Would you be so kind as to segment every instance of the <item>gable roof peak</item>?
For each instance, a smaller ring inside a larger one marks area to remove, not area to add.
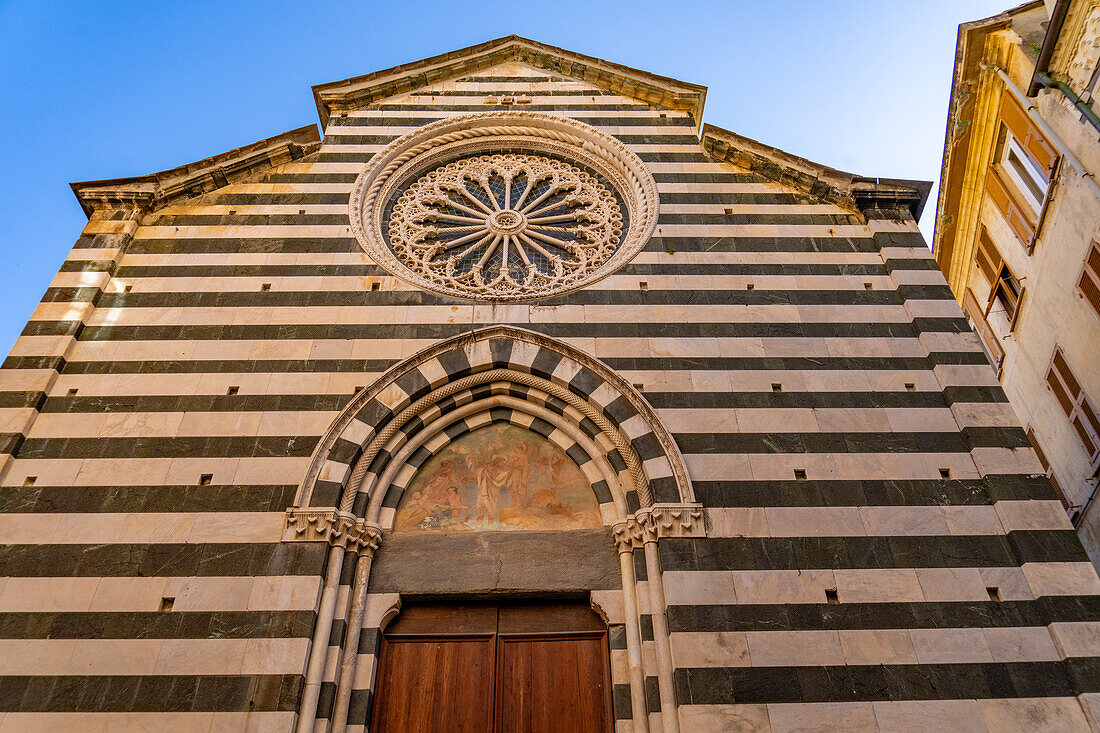
[[[387,98],[407,93],[425,86],[466,76],[509,61],[518,61],[533,67],[588,82],[603,89],[664,107],[689,111],[697,122],[701,121],[707,88],[545,44],[513,34],[465,48],[356,77],[314,86],[313,91],[322,126],[326,127],[331,114],[358,109]]]

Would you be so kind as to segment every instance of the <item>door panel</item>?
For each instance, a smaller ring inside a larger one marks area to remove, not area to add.
[[[486,733],[492,729],[493,701],[493,653],[494,639],[441,640],[437,639],[383,639],[376,689],[387,691],[376,700],[371,731],[377,733],[399,733],[429,731],[464,733]]]
[[[562,730],[580,733],[606,733],[611,727],[608,690],[607,650],[604,635],[585,638],[568,638],[554,637],[539,639],[501,637],[498,647],[498,669],[497,732],[502,733],[555,733]]]
[[[605,623],[584,602],[476,603],[456,604],[410,604],[383,634],[370,733],[442,732],[499,733],[606,733],[612,729],[608,640]]]

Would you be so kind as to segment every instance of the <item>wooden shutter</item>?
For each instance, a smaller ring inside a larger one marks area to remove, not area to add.
[[[1028,427],[1026,435],[1032,446],[1040,463],[1043,467],[1060,501],[1067,510],[1072,507],[1068,499],[1057,480],[1051,466],[1036,437],[1032,428]]]
[[[1021,206],[1016,203],[995,169],[991,167],[986,175],[986,193],[1020,240],[1029,254],[1032,250],[1035,231],[1034,225]]]
[[[989,326],[983,314],[983,310],[978,304],[973,294],[968,287],[964,296],[963,306],[970,318],[976,331],[986,346],[993,363],[995,370],[999,377],[1003,364],[1005,353],[996,336]]]
[[[994,300],[1000,302],[1004,308],[1009,321],[1009,331],[1013,329],[1020,311],[1020,304],[1023,298],[1024,291],[1006,263],[1003,262],[995,280],[985,312],[988,314]]]
[[[1003,97],[1001,113],[1001,120],[1027,153],[1038,165],[1041,169],[1047,172],[1047,181],[1051,180],[1056,162],[1059,156],[1057,151],[1046,139],[1012,94],[1005,93]]]
[[[1090,305],[1096,314],[1100,317],[1100,242],[1094,240],[1085,261],[1084,268],[1078,286],[1081,295]]]
[[[981,225],[978,240],[975,249],[975,261],[979,269],[983,273],[990,284],[995,286],[997,276],[1000,270],[1002,262],[1000,254],[992,242],[985,227]]]
[[[1100,418],[1091,402],[1083,391],[1081,385],[1068,365],[1060,348],[1056,347],[1047,376],[1047,383],[1084,444],[1090,460],[1095,465],[1100,456]]]

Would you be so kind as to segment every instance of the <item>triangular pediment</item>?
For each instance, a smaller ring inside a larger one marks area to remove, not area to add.
[[[534,94],[547,81],[567,92],[573,87],[581,96],[599,88],[613,104],[617,97],[640,101],[664,109],[685,111],[700,123],[707,88],[514,36],[507,37],[358,77],[312,87],[324,128],[330,115],[354,111],[389,100],[409,99],[427,94],[486,94],[484,88],[507,88],[509,93],[521,93],[528,82]],[[316,127],[311,125],[184,166],[144,176],[71,184],[87,215],[97,208],[135,208],[147,211],[246,179],[319,150],[321,144]],[[833,169],[712,125],[703,125],[701,140],[704,150],[714,160],[763,177],[822,202],[839,205],[850,210],[908,208],[918,219],[932,184],[925,182],[863,177]]]
[[[516,64],[569,80],[580,81],[604,90],[666,108],[690,111],[697,123],[701,120],[707,88],[595,58],[513,35],[437,56],[365,75],[312,87],[323,127],[331,114],[353,111],[386,99],[483,73],[490,68]]]

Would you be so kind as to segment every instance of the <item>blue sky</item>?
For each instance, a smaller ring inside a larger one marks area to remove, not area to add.
[[[512,33],[709,87],[704,120],[818,162],[865,175],[933,180],[938,177],[958,23],[992,15],[1016,4],[1016,0],[875,0],[716,2],[673,0],[458,2],[403,0],[398,2],[74,3],[0,2],[0,223],[4,266],[0,271],[0,355],[6,355],[86,222],[68,182],[146,174],[206,157],[317,121],[309,86],[367,73]],[[933,205],[928,205],[921,227],[930,239]]]

